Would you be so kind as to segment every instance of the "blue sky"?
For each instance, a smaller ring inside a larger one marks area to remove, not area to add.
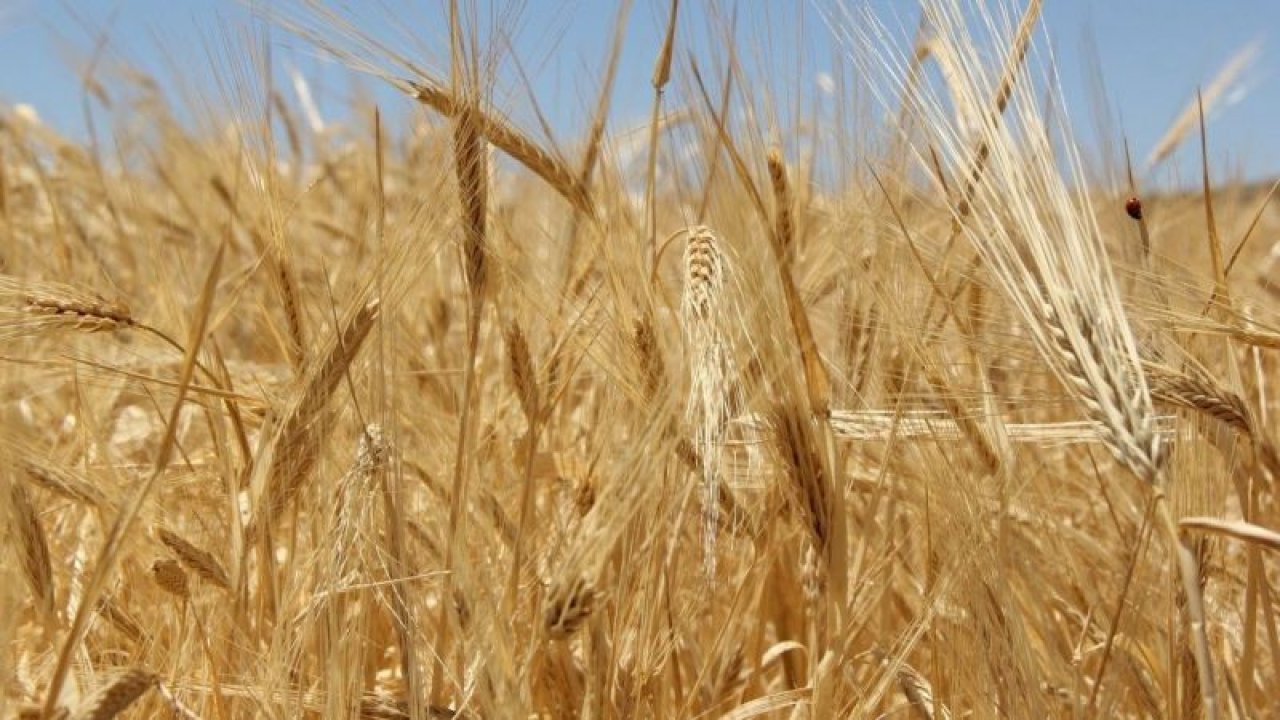
[[[1179,111],[1239,49],[1256,40],[1261,52],[1212,119],[1209,136],[1212,164],[1219,179],[1280,176],[1280,81],[1280,0],[1046,0],[1044,23],[1052,39],[1070,116],[1087,153],[1099,147],[1094,121],[1096,102],[1089,67],[1101,67],[1115,131],[1126,134],[1137,159],[1144,158]],[[0,105],[30,104],[46,122],[74,137],[85,134],[84,94],[77,76],[101,41],[100,68],[122,61],[156,76],[166,89],[177,88],[181,77],[213,110],[232,101],[217,89],[250,67],[245,38],[267,38],[274,64],[295,66],[309,78],[323,112],[334,117],[356,91],[356,74],[319,58],[306,42],[256,21],[250,7],[274,7],[268,0],[246,3],[229,0],[0,0]],[[610,37],[617,3],[607,0],[528,0],[522,3],[489,1],[481,4],[516,9],[496,19],[491,14],[481,21],[509,29],[511,50],[498,75],[509,95],[498,102],[525,124],[535,123],[530,96],[534,96],[558,139],[571,141],[589,115]],[[852,72],[846,51],[834,40],[819,11],[835,0],[684,0],[679,40],[683,56],[709,57],[729,14],[736,13],[740,53],[749,71],[785,105],[810,101],[819,72]],[[441,0],[335,2],[331,5],[348,8],[361,28],[438,71],[448,53]],[[649,77],[667,9],[668,0],[635,0],[621,60],[614,127],[624,127],[645,118],[650,100]],[[843,0],[849,6],[869,5],[892,27],[913,28],[915,3],[904,0]],[[1198,173],[1194,147],[1186,147],[1157,180],[1170,184],[1192,181]],[[365,83],[387,116],[410,113],[409,103],[373,83]],[[95,123],[110,124],[111,114],[94,105]]]

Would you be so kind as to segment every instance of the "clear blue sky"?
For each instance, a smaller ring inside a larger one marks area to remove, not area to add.
[[[1096,145],[1089,63],[1102,67],[1110,109],[1139,159],[1144,158],[1177,113],[1235,52],[1252,41],[1261,41],[1261,54],[1242,78],[1243,97],[1216,112],[1210,127],[1211,160],[1219,178],[1243,176],[1256,180],[1280,174],[1280,0],[1047,0],[1044,21],[1052,38],[1072,122],[1086,149]],[[51,125],[74,137],[84,134],[83,94],[77,75],[101,38],[106,61],[124,61],[157,77],[167,89],[182,77],[215,108],[227,99],[217,95],[215,76],[224,80],[249,69],[242,48],[254,27],[260,39],[266,26],[254,21],[250,6],[271,7],[269,0],[246,4],[232,0],[0,0],[0,105],[29,104]],[[609,40],[616,3],[609,0],[528,0],[522,3],[487,0],[482,5],[517,8],[498,23],[512,31],[512,49],[499,74],[510,95],[500,103],[524,123],[533,123],[529,93],[535,96],[559,139],[572,140],[591,106]],[[684,52],[706,57],[721,19],[736,10],[740,51],[746,64],[786,102],[811,96],[818,73],[831,71],[846,53],[829,33],[819,10],[835,0],[684,0],[679,41]],[[438,71],[448,51],[441,0],[333,2],[353,8],[358,25]],[[635,0],[621,63],[615,127],[645,118],[650,97],[648,81],[669,0]],[[276,28],[269,33],[273,62],[298,66],[310,79],[323,111],[336,114],[353,91],[354,74],[318,58],[306,43]],[[914,27],[914,3],[907,0],[843,0],[848,6],[870,5],[893,26]],[[1195,178],[1194,148],[1187,148],[1162,179],[1166,183]],[[391,117],[408,112],[409,103],[382,89],[371,92]],[[94,121],[108,125],[112,116],[98,107]]]

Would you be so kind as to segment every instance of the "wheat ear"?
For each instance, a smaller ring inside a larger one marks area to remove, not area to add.
[[[38,514],[23,484],[11,479],[9,490],[9,504],[15,534],[18,540],[22,568],[36,605],[46,620],[51,621],[55,615],[55,605],[52,566],[46,536]]]
[[[719,521],[719,459],[730,416],[732,385],[732,361],[724,328],[730,311],[726,291],[729,269],[717,235],[706,226],[689,230],[684,253],[684,287],[681,309],[681,324],[685,336],[690,387],[686,408],[686,419],[693,432],[694,445],[700,457],[704,494],[703,548],[708,576],[715,576],[715,536]]]
[[[282,513],[305,483],[315,462],[322,436],[317,419],[327,405],[339,382],[354,360],[378,317],[380,304],[376,298],[358,308],[339,329],[326,348],[313,362],[303,389],[285,415],[272,442],[273,451],[266,477],[265,500],[259,522]]]
[[[177,558],[181,564],[204,580],[224,589],[229,589],[230,585],[228,574],[212,553],[193,544],[174,532],[163,528],[156,530],[157,537]]]
[[[136,668],[124,672],[84,701],[70,714],[69,720],[111,720],[126,710],[157,682],[156,676],[151,672]]]

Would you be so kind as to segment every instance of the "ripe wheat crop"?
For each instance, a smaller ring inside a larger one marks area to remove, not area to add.
[[[354,97],[338,116],[320,117],[304,76],[276,86],[272,67],[247,62],[239,82],[261,75],[266,99],[244,89],[225,115],[183,121],[175,100],[135,74],[85,77],[124,116],[110,144],[66,138],[23,109],[0,108],[0,395],[0,718],[364,718],[1280,718],[1280,512],[1274,414],[1280,409],[1280,293],[1269,283],[1280,221],[1269,189],[1222,177],[1203,118],[1256,51],[1248,47],[1174,124],[1143,169],[1074,142],[1058,86],[1040,2],[925,0],[913,46],[898,46],[883,22],[850,4],[817,2],[842,52],[842,102],[793,115],[809,104],[753,74],[744,57],[787,64],[724,16],[698,28],[684,3],[649,2],[663,26],[650,88],[614,87],[631,4],[623,1],[578,143],[537,130],[508,79],[517,14],[479,12],[489,3],[449,3],[436,65],[397,50],[337,3],[290,0],[268,10],[279,32],[403,95],[395,107]],[[1204,175],[1195,189],[1155,191],[1166,158],[1199,142]],[[641,127],[623,127],[612,108],[619,92],[644,94]]]

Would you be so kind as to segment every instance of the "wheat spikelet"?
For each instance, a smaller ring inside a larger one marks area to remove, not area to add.
[[[70,720],[111,720],[127,709],[150,688],[156,684],[157,678],[150,672],[137,667],[126,671],[104,686],[76,707],[70,716]]]
[[[802,514],[814,545],[824,557],[830,546],[835,500],[831,493],[830,480],[822,456],[819,452],[809,416],[792,403],[780,402],[774,406],[770,415],[770,426],[773,432],[773,448],[792,490],[791,495]]]
[[[564,639],[574,634],[592,613],[597,603],[597,594],[592,582],[583,576],[577,576],[567,583],[559,582],[553,585],[548,595],[547,606],[544,617],[544,626],[552,639]]]
[[[485,294],[488,277],[488,263],[486,259],[487,170],[486,153],[480,130],[479,111],[472,105],[467,105],[455,118],[453,138],[454,142],[454,165],[463,212],[465,276],[474,301],[481,302]]]
[[[18,463],[34,485],[65,498],[97,510],[108,510],[113,506],[104,493],[91,483],[68,470],[25,456]]]
[[[0,275],[0,337],[20,334],[26,329],[37,331],[65,329],[84,332],[108,332],[133,327],[138,324],[127,305],[119,301],[111,301],[65,284],[43,281],[26,281],[9,276]]]
[[[845,309],[840,340],[846,376],[851,379],[852,389],[855,394],[862,393],[870,374],[870,362],[874,353],[879,320],[877,304],[873,301],[861,306],[856,305],[853,299],[845,301]]]
[[[104,617],[118,630],[132,641],[139,644],[145,643],[149,639],[148,635],[136,621],[109,596],[102,596],[96,604],[97,611]]]
[[[152,578],[156,585],[169,594],[184,600],[190,598],[188,578],[180,563],[174,560],[166,558],[154,561],[151,567]]]
[[[279,241],[268,240],[254,223],[242,213],[235,194],[220,175],[214,175],[209,181],[211,189],[230,214],[246,231],[253,243],[255,250],[260,254],[283,308],[287,332],[288,356],[295,370],[302,370],[305,363],[306,335],[298,285],[293,267]]]
[[[1102,440],[1118,460],[1136,476],[1150,484],[1157,481],[1166,455],[1156,430],[1149,392],[1142,374],[1124,366],[1131,364],[1136,351],[1126,355],[1123,349],[1125,342],[1133,343],[1127,327],[1121,330],[1113,314],[1095,314],[1087,312],[1073,300],[1068,300],[1062,311],[1047,301],[1040,305],[1038,327],[1043,329],[1050,349],[1050,365],[1093,419],[1098,422]]]
[[[588,215],[593,215],[592,201],[588,192],[580,183],[576,174],[565,163],[546,151],[504,118],[475,108],[468,108],[453,95],[426,78],[416,81],[399,81],[400,87],[416,100],[449,117],[457,119],[466,115],[475,132],[529,169],[567,200],[574,208]]]
[[[693,431],[695,447],[700,456],[704,494],[703,546],[708,575],[714,576],[714,554],[715,536],[719,521],[719,459],[728,423],[733,392],[732,361],[724,329],[730,309],[725,297],[728,269],[717,235],[708,228],[700,226],[689,230],[684,255],[685,278],[681,309],[681,322],[686,341],[690,386],[685,418]]]
[[[188,569],[204,580],[224,589],[230,589],[229,578],[225,570],[213,554],[196,546],[170,530],[160,527],[156,532],[159,540],[175,554],[180,562]]]
[[[268,518],[281,513],[293,499],[307,479],[314,464],[321,436],[316,420],[324,409],[342,377],[356,357],[379,313],[379,301],[374,299],[361,306],[342,325],[324,352],[315,357],[305,385],[284,417],[272,442],[273,452],[266,474],[262,479],[265,484],[263,511]]]
[[[297,284],[292,266],[285,252],[273,243],[271,248],[267,253],[270,258],[270,263],[283,307],[289,339],[289,356],[296,370],[305,367],[307,339]]]
[[[513,322],[508,325],[504,334],[508,360],[508,376],[515,391],[526,420],[532,425],[540,415],[541,401],[536,372],[526,338],[518,323]]]
[[[1153,365],[1147,365],[1153,398],[1177,406],[1200,411],[1246,435],[1253,435],[1255,431],[1251,413],[1243,399],[1238,395],[1218,386],[1212,381],[1197,374],[1180,373]]]
[[[788,482],[789,496],[800,512],[819,562],[814,563],[815,588],[828,588],[842,594],[846,581],[846,541],[842,503],[820,444],[811,415],[795,403],[783,400],[775,403],[769,414],[769,423],[772,433],[772,449]]]
[[[945,704],[936,703],[932,686],[925,677],[912,667],[904,662],[900,664],[897,674],[899,686],[904,696],[915,710],[921,720],[951,720],[952,714]]]
[[[633,347],[639,360],[644,398],[651,400],[657,397],[666,380],[666,369],[651,317],[647,315],[636,321],[633,327],[632,338]]]
[[[780,148],[770,148],[767,157],[767,165],[774,197],[774,240],[779,250],[778,254],[788,268],[794,264],[796,251],[795,244],[796,240],[792,206],[793,202],[792,195],[787,175],[787,168]]]
[[[402,575],[394,517],[389,518],[386,539],[393,541],[390,557],[370,546],[379,535],[376,501],[389,490],[379,488],[391,448],[380,425],[369,424],[360,435],[353,462],[337,483],[331,515],[332,523],[321,541],[327,565],[318,575],[319,592],[312,597],[311,609],[327,629],[323,637],[321,655],[341,659],[344,664],[364,663],[371,649],[367,640],[375,607],[389,598],[398,636],[410,617],[402,601],[402,584],[391,584],[386,596],[355,589],[376,586],[385,576],[383,570],[393,578]],[[363,691],[359,675],[341,671],[339,663],[331,666],[324,715],[347,714],[353,701]],[[402,654],[401,670],[406,678],[412,677],[407,656]]]
[[[1223,387],[1199,371],[1177,372],[1156,364],[1148,364],[1146,368],[1150,378],[1153,398],[1174,405],[1198,411],[1230,427],[1249,439],[1253,446],[1258,462],[1276,477],[1280,477],[1280,458],[1272,442],[1243,397]]]
[[[36,605],[45,618],[53,618],[55,601],[51,561],[45,533],[38,514],[25,488],[21,483],[10,481],[9,500],[11,519],[15,536],[18,540],[21,566]]]

